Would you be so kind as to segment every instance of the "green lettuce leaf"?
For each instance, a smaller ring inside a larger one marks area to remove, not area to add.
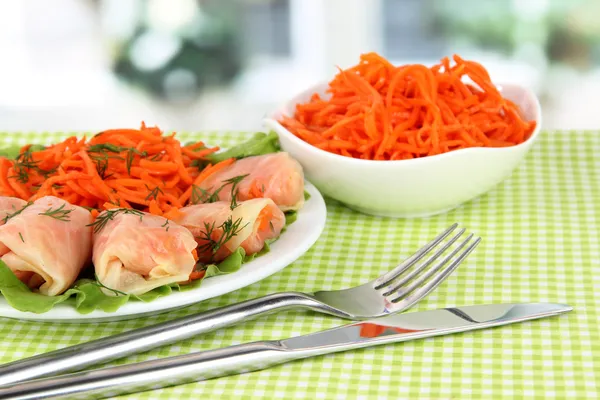
[[[206,157],[210,162],[215,163],[231,158],[239,159],[248,157],[261,155],[278,152],[280,149],[277,133],[273,132],[267,133],[258,132],[260,133],[255,133],[253,137],[247,141],[222,152],[210,154]]]
[[[89,279],[81,279],[76,282],[73,288],[69,289],[63,296],[68,294],[75,295],[74,300],[74,306],[77,311],[82,314],[87,314],[97,309],[110,313],[116,311],[129,300],[128,296],[109,296],[104,293],[96,281]],[[36,294],[41,297],[48,297],[40,294]],[[73,298],[68,301],[73,302]],[[37,312],[33,310],[29,310],[27,311]]]
[[[0,156],[11,159],[16,159],[19,154],[19,153],[21,146],[17,145],[13,145],[5,147],[4,147],[0,149]]]
[[[287,211],[285,214],[286,223],[285,225],[286,227],[291,224],[297,220],[297,211]]]
[[[16,277],[3,261],[0,260],[0,291],[8,303],[14,308],[20,311],[25,311],[38,310],[39,314],[45,312],[53,308],[55,304],[61,303],[73,294],[68,292],[62,295],[53,297],[45,296],[31,292],[29,288]]]
[[[14,145],[7,146],[2,148],[0,148],[0,156],[11,159],[15,159],[19,156],[20,152],[20,150],[22,146],[14,144]],[[29,151],[33,151],[31,152],[42,150],[45,148],[43,145],[34,144],[29,147]]]
[[[241,247],[217,265],[209,265],[203,279],[197,280],[188,285],[180,285],[176,283],[162,286],[139,296],[133,295],[107,295],[96,281],[89,279],[80,279],[69,289],[60,296],[46,296],[32,291],[14,275],[4,262],[0,261],[0,292],[9,304],[14,308],[20,311],[40,314],[49,311],[57,304],[67,302],[73,305],[78,313],[87,314],[97,309],[106,312],[114,312],[129,301],[138,301],[149,302],[172,293],[174,291],[186,291],[200,286],[204,278],[231,273],[236,271],[241,267],[246,255]]]

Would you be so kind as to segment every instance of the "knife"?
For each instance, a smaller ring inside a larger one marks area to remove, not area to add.
[[[57,398],[96,399],[155,389],[224,376],[260,370],[276,365],[299,359],[372,346],[413,340],[499,326],[566,313],[573,309],[569,305],[548,303],[530,303],[526,304],[498,304],[458,307],[388,316],[369,321],[355,323],[311,334],[275,341],[262,341],[232,346],[225,348],[113,367],[105,368],[24,382],[0,387],[0,399],[50,399]]]

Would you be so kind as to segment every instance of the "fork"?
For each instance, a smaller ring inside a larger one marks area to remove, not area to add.
[[[119,334],[43,354],[0,366],[0,386],[81,369],[96,364],[110,361],[165,345],[228,326],[272,312],[295,308],[304,308],[350,320],[366,320],[405,311],[441,284],[477,246],[482,238],[470,234],[445,255],[467,230],[461,229],[450,237],[459,224],[453,224],[395,268],[371,281],[361,285],[343,290],[321,291],[313,293],[287,292],[277,293]]]

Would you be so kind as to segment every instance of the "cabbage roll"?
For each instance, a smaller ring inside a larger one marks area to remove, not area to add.
[[[185,228],[162,217],[135,210],[118,209],[101,212],[94,223],[93,260],[98,281],[108,288],[129,294],[140,295],[162,285],[187,281],[196,264],[195,255],[196,242],[192,234]],[[105,294],[111,294],[106,289]]]
[[[13,197],[0,197],[0,225],[4,225],[8,220],[7,218],[23,208],[27,203],[27,202],[19,198]]]
[[[89,211],[52,196],[47,196],[22,206],[16,215],[13,210],[9,215],[13,215],[0,228],[0,257],[19,279],[33,289],[38,289],[41,294],[52,296],[61,294],[72,285],[91,257],[92,232],[91,227],[92,217]]]
[[[202,197],[208,197],[212,195],[222,201],[231,201],[233,192],[237,193],[236,199],[242,201],[257,198],[270,198],[283,211],[300,209],[304,203],[304,176],[302,166],[286,152],[279,152],[265,155],[244,158],[239,160],[208,177],[200,185],[201,192],[192,196],[192,202],[196,204],[206,202]]]
[[[265,241],[277,238],[285,225],[285,215],[275,204],[271,199],[254,199],[241,202],[232,210],[229,202],[221,201],[210,203],[188,206],[180,209],[181,217],[176,221],[191,231],[198,244],[198,256],[200,261],[205,263],[221,261],[241,246],[248,255],[254,254],[264,249]]]

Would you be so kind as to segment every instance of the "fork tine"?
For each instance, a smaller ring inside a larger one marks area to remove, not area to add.
[[[448,255],[441,261],[416,280],[409,285],[405,287],[400,287],[398,291],[394,297],[393,301],[397,301],[401,298],[412,292],[418,288],[438,271],[442,268],[473,238],[473,234],[471,234],[461,243]]]
[[[421,299],[426,296],[444,281],[464,260],[477,246],[482,239],[479,237],[474,241],[449,265],[432,280],[422,287],[400,301],[397,301],[402,297],[401,295],[390,301],[397,303],[397,307],[401,309],[405,309],[410,307]],[[462,249],[471,239],[473,236],[472,234],[456,249],[458,250]],[[451,256],[450,256],[442,261],[443,266]],[[453,254],[456,254],[456,250]]]
[[[374,288],[378,290],[385,286],[414,264],[425,256],[432,248],[436,246],[452,232],[459,224],[455,223],[412,255],[391,271],[388,272],[376,279]]]
[[[443,245],[443,246],[419,266],[398,280],[395,280],[389,285],[384,289],[383,296],[387,296],[395,292],[423,271],[444,253],[459,237],[463,235],[466,230],[467,229],[463,228]]]

